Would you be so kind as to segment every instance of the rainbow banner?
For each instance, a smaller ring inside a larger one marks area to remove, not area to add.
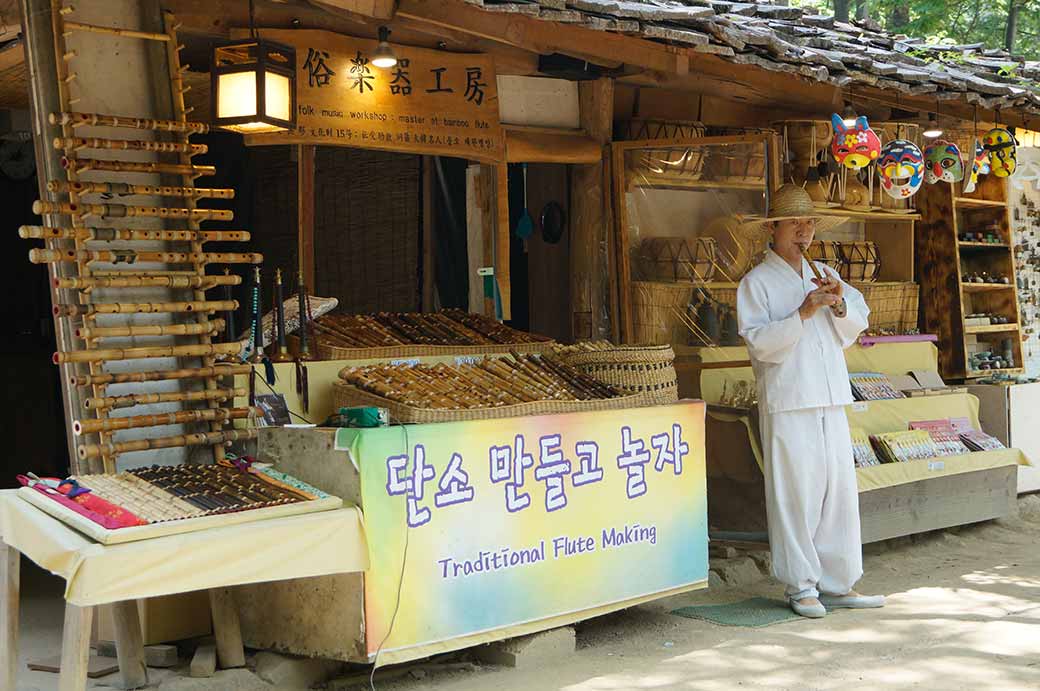
[[[624,410],[338,431],[337,448],[348,448],[360,468],[365,527],[372,567],[365,573],[365,622],[368,653],[382,665],[569,623],[653,598],[706,585],[708,567],[703,402],[685,402],[673,405]]]

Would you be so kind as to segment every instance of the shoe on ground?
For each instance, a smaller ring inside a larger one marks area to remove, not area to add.
[[[803,617],[810,618],[823,618],[827,613],[826,609],[819,599],[812,597],[797,600],[792,598],[789,602],[791,609],[797,614]]]
[[[856,609],[879,608],[885,606],[885,597],[880,595],[869,596],[860,594],[854,591],[851,591],[844,595],[837,595],[821,594],[819,598],[820,603],[825,607],[829,609],[847,608],[852,609]]]

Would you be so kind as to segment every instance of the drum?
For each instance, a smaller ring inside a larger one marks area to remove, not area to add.
[[[742,228],[741,221],[734,216],[722,216],[713,220],[699,232],[699,237],[713,239],[716,246],[716,262],[717,268],[714,280],[725,282],[736,282],[754,266],[768,247],[769,235],[763,230],[759,230]]]
[[[689,240],[681,237],[657,237],[645,239],[637,248],[636,259],[642,273],[647,280],[660,281],[683,281],[704,282],[713,280],[716,272],[716,241],[708,236]]]
[[[810,260],[824,264],[835,271],[839,275],[844,276],[843,265],[843,261],[841,251],[841,243],[834,241],[818,241],[812,243],[807,252],[807,256]]]
[[[845,281],[862,283],[877,281],[881,268],[881,262],[876,243],[872,241],[858,241],[854,242],[844,242],[840,244],[839,250],[842,262],[842,270],[840,274]]]

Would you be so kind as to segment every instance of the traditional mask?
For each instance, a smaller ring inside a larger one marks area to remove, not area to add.
[[[858,170],[870,164],[879,157],[881,150],[881,142],[876,133],[871,129],[865,116],[858,117],[853,126],[847,128],[842,117],[833,113],[832,118],[834,133],[831,144],[831,151],[837,163],[853,170]]]
[[[925,150],[925,179],[930,185],[942,181],[953,183],[964,179],[964,164],[958,147],[954,144],[945,140],[935,140]]]
[[[990,172],[989,154],[982,145],[980,141],[976,139],[974,143],[974,160],[973,160],[970,173],[965,177],[964,193],[969,194],[975,191],[979,176]]]
[[[998,177],[1008,177],[1013,174],[1017,166],[1017,142],[1011,132],[1003,128],[998,127],[991,130],[984,135],[982,142],[983,146],[988,153],[992,174]]]
[[[890,196],[896,199],[907,199],[918,191],[922,185],[924,172],[923,154],[918,146],[907,140],[897,139],[885,145],[878,160],[878,170],[883,190]]]

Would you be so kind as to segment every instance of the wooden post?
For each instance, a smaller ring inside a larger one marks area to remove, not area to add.
[[[614,93],[614,85],[611,79],[579,82],[580,124],[603,149],[601,161],[597,163],[573,166],[571,180],[571,196],[572,222],[570,227],[571,335],[574,340],[580,340],[604,337],[609,333],[609,324],[602,324],[601,305],[607,298],[607,273],[613,273],[613,267],[602,266],[601,252],[605,242],[611,239],[614,232],[610,202],[610,190],[607,182],[610,169],[610,154],[607,146],[611,140]]]
[[[305,285],[312,291],[316,290],[314,252],[315,169],[315,159],[316,147],[312,145],[298,145],[297,150],[298,180],[298,240],[299,266],[303,273]]]
[[[18,663],[19,610],[20,586],[20,553],[15,549],[0,541],[0,585],[3,589],[0,598],[0,691],[15,691]]]
[[[436,265],[434,235],[435,230],[434,209],[435,172],[433,168],[433,156],[422,156],[422,163],[423,226],[422,287],[422,297],[421,310],[427,312],[432,312],[434,308],[435,284],[435,271]]]
[[[123,689],[140,689],[148,684],[148,678],[143,639],[136,599],[113,603],[112,608],[117,657]]]
[[[87,677],[90,649],[89,644],[94,607],[80,607],[66,602],[60,667],[59,691],[83,691],[87,685]]]
[[[240,621],[232,593],[229,588],[216,588],[208,590],[213,622],[213,627],[220,667],[224,669],[241,667],[245,666],[244,647],[241,634]]]
[[[495,224],[493,238],[493,264],[495,268],[495,280],[498,287],[501,303],[503,320],[511,320],[510,250],[511,246],[511,236],[508,185],[508,166],[505,162],[497,165],[495,171],[496,207]]]

